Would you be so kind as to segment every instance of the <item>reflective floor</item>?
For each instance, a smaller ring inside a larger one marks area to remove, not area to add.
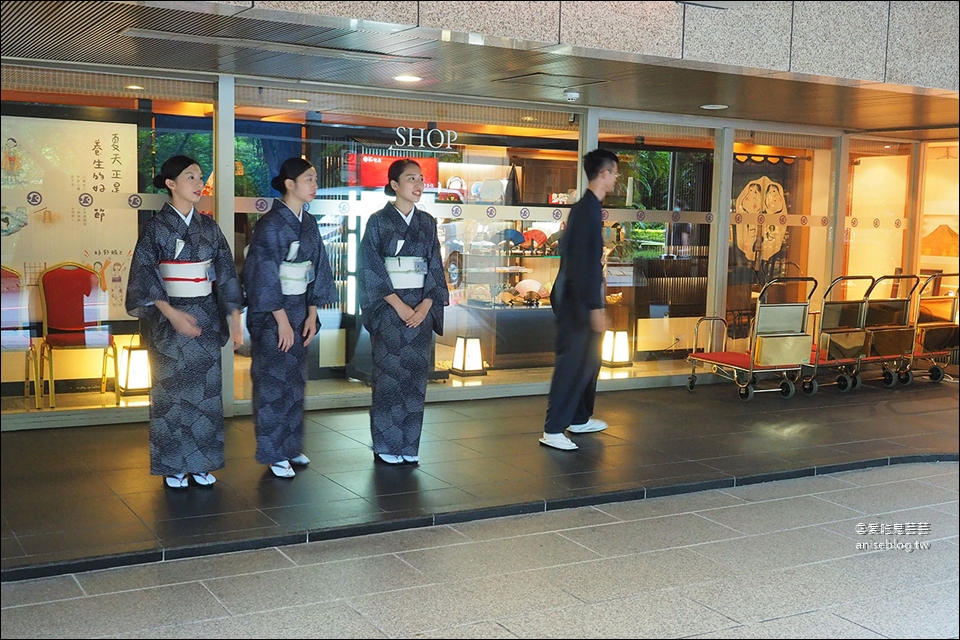
[[[749,403],[741,402],[732,383],[700,385],[691,393],[682,387],[602,391],[599,395],[596,415],[611,424],[605,432],[574,437],[580,450],[565,453],[539,445],[547,399],[524,393],[520,384],[516,396],[431,403],[426,408],[419,466],[389,467],[373,463],[367,408],[312,410],[307,415],[304,451],[313,461],[292,480],[278,479],[254,459],[255,439],[250,415],[226,420],[226,466],[217,472],[218,482],[212,488],[192,487],[183,493],[165,489],[160,478],[149,475],[146,422],[2,432],[2,571],[3,581],[128,564],[149,562],[516,514],[697,491],[904,461],[958,460],[958,393],[956,365],[950,365],[946,381],[934,384],[918,376],[912,385],[887,388],[878,380],[867,380],[859,391],[844,393],[824,385],[816,395],[782,399],[778,393],[759,394]]]

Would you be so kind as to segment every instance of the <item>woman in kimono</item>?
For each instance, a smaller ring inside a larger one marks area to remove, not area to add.
[[[303,454],[304,400],[307,372],[307,348],[319,330],[318,307],[336,301],[336,292],[329,260],[315,219],[305,211],[305,205],[314,199],[317,189],[317,170],[307,161],[297,156],[286,160],[270,185],[283,195],[256,224],[243,268],[243,281],[248,301],[247,324],[251,339],[253,399],[256,439],[256,460],[269,466],[275,477],[294,478],[293,465],[307,465],[311,461]]]
[[[360,245],[358,260],[358,284],[363,323],[371,335],[373,368],[371,377],[372,401],[370,413],[371,431],[375,461],[391,464],[418,464],[426,389],[432,351],[432,333],[443,334],[443,308],[449,301],[437,234],[437,223],[431,216],[415,207],[424,190],[424,180],[419,164],[403,158],[390,164],[385,192],[396,199],[369,218]]]
[[[167,190],[171,201],[145,224],[133,254],[126,294],[126,310],[140,319],[144,340],[148,348],[153,382],[150,392],[150,446],[151,474],[164,476],[166,487],[186,489],[189,475],[200,486],[210,486],[217,480],[210,472],[224,466],[224,431],[221,375],[221,349],[231,337],[226,318],[230,317],[235,348],[243,340],[240,312],[244,298],[230,247],[215,220],[194,210],[205,185],[200,166],[194,159],[180,155],[167,160],[154,180],[155,187]]]

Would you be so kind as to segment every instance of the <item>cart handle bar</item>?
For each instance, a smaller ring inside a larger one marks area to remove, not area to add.
[[[913,285],[906,295],[902,295],[894,299],[912,299],[913,294],[919,284],[919,276],[912,274],[898,274],[896,275],[885,275],[877,278],[873,285],[865,292],[864,300],[869,299],[872,292],[877,285],[884,281],[891,280],[899,281],[906,280],[912,281]]]
[[[876,280],[873,276],[865,275],[855,275],[851,276],[840,276],[834,279],[824,293],[823,300],[827,301],[834,286],[842,282],[857,280],[870,280],[870,285],[867,290],[871,289]],[[866,294],[863,298],[866,299]]]
[[[803,282],[812,282],[813,286],[809,292],[807,299],[808,304],[819,284],[815,278],[807,276],[808,277],[780,277],[774,278],[764,285],[759,294],[759,300],[764,300],[765,293],[770,286]]]

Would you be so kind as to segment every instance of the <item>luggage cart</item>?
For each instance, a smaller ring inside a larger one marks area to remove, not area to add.
[[[710,369],[712,373],[735,382],[741,401],[750,401],[757,392],[779,392],[784,399],[792,398],[796,392],[795,382],[801,379],[804,366],[809,366],[812,350],[812,338],[807,332],[810,300],[817,287],[817,280],[811,277],[783,277],[772,279],[763,287],[757,300],[756,311],[751,325],[748,352],[731,352],[726,350],[726,320],[718,317],[703,317],[696,323],[694,337],[694,347],[687,360],[692,366],[687,385],[688,391],[693,392],[697,379],[696,370],[698,365]],[[775,287],[802,284],[813,284],[804,302],[768,302],[768,293]],[[709,345],[712,349],[712,339],[717,333],[717,322],[724,330],[721,351],[700,351],[699,331],[702,323],[711,329]],[[774,388],[758,388],[761,376],[771,376],[778,381]]]
[[[870,356],[870,335],[864,328],[866,309],[866,294],[876,281],[873,276],[840,276],[833,281],[824,293],[821,309],[819,327],[814,345],[815,351],[812,361],[813,373],[802,381],[804,392],[810,395],[816,392],[819,385],[817,378],[821,370],[834,371],[839,375],[833,383],[841,393],[857,389],[863,384],[859,371],[861,359]],[[858,299],[849,296],[849,289],[857,282],[864,285],[864,291]]]
[[[938,360],[955,360],[960,346],[960,325],[958,325],[958,295],[944,295],[940,293],[942,278],[960,278],[960,273],[943,274],[939,273],[928,277],[920,288],[916,324],[915,322],[916,335],[914,343],[913,362],[924,361],[931,363],[927,375],[930,382],[941,382],[945,376],[944,368]]]
[[[868,332],[870,344],[869,356],[861,358],[861,366],[869,364],[879,364],[882,370],[881,378],[884,385],[889,388],[895,386],[898,381],[904,385],[909,385],[913,379],[911,368],[913,357],[916,329],[911,312],[911,304],[915,290],[920,283],[917,275],[898,274],[882,276],[875,281],[865,295],[865,310],[864,329]],[[891,287],[890,296],[886,298],[873,298],[876,288],[883,283],[890,283]]]

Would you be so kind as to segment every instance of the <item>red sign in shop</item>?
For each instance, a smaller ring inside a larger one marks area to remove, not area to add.
[[[404,157],[348,153],[347,158],[348,175],[347,180],[349,186],[357,186],[377,188],[385,186],[388,182],[387,177],[389,166],[395,161]],[[424,176],[425,187],[434,188],[438,186],[438,162],[436,158],[410,158],[419,164]]]

